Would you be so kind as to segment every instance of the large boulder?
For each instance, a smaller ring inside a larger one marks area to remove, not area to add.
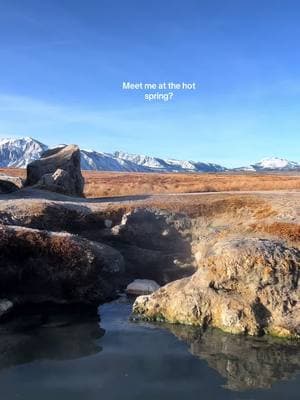
[[[84,180],[81,173],[80,164],[80,151],[77,145],[69,145],[48,150],[43,153],[40,159],[34,161],[27,166],[27,176],[26,185],[30,186],[34,185],[39,188],[58,192],[69,195],[82,196],[84,184]]]
[[[173,282],[163,287],[151,295],[138,297],[134,305],[134,312],[146,318],[164,320],[174,323],[178,323],[202,326],[210,325],[231,333],[246,333],[252,335],[258,335],[264,333],[285,337],[300,337],[300,290],[299,286],[300,266],[300,252],[297,248],[287,247],[280,242],[254,238],[235,238],[218,242],[202,262],[197,272],[190,277]]]
[[[0,230],[0,290],[1,296],[19,304],[19,303],[48,301],[62,303],[73,303],[98,304],[115,296],[116,287],[115,281],[124,267],[124,259],[118,251],[106,245],[90,241],[68,233],[59,233],[15,226],[1,225]]]

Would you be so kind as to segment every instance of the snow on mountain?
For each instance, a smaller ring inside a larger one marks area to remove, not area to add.
[[[189,161],[181,160],[169,159],[165,161],[167,162],[167,164],[172,168],[178,170],[183,170],[193,172],[197,172],[197,167],[196,169],[195,163]]]
[[[156,171],[160,171],[167,170],[168,168],[168,164],[162,159],[145,155],[131,154],[120,151],[117,151],[113,154],[116,158],[121,159],[130,162],[145,168],[149,170]]]
[[[226,168],[218,164],[212,163],[195,162],[194,164],[197,170],[197,172],[223,172],[228,170],[228,168]]]
[[[299,163],[285,159],[276,157],[272,157],[270,158],[266,158],[257,163],[252,165],[252,166],[256,171],[263,170],[290,170],[299,169],[300,167],[300,163]]]
[[[211,163],[198,162],[181,160],[175,160],[171,159],[173,160],[167,160],[168,165],[170,165],[171,169],[175,172],[221,172],[227,170],[226,168],[220,165]]]
[[[92,170],[115,171],[140,172],[149,172],[149,168],[144,167],[137,164],[129,160],[119,158],[111,154],[107,153],[98,152],[90,150],[81,150],[81,168],[84,170]]]
[[[47,146],[29,137],[24,137],[24,138],[15,139],[17,138],[0,139],[0,167],[10,167],[21,168],[26,167],[27,164],[32,161],[40,158],[41,154],[47,149]]]
[[[248,166],[236,168],[232,169],[235,171],[242,172],[256,172],[256,169],[251,165],[249,166]]]
[[[182,160],[168,159],[163,159],[146,155],[132,154],[120,151],[117,151],[113,153],[97,152],[93,150],[81,150],[81,169],[88,170],[114,171],[133,172],[221,172],[230,170],[217,164]],[[14,138],[4,139],[0,139],[0,167],[15,167],[24,168],[30,162],[40,158],[41,154],[49,147],[30,137],[18,138]],[[235,171],[285,171],[300,170],[300,163],[276,157],[264,159],[257,163],[249,166],[232,169]]]
[[[131,154],[119,151],[114,153],[114,156],[121,159],[129,161],[146,168],[151,171],[166,172],[212,172],[223,171],[227,169],[217,164],[196,162],[183,160],[167,159],[165,160],[160,158],[143,155]]]

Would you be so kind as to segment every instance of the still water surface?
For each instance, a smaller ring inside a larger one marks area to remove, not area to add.
[[[0,398],[4,400],[16,399],[27,400],[47,400],[152,399],[186,399],[244,399],[253,400],[300,399],[300,344],[278,340],[248,338],[224,334],[217,330],[206,331],[203,335],[199,329],[177,326],[168,326],[129,322],[128,317],[132,306],[127,303],[111,303],[100,307],[101,323],[93,318],[85,318],[66,315],[53,316],[46,321],[40,319],[38,315],[0,328]]]

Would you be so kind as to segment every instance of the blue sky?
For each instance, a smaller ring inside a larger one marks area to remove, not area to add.
[[[150,0],[0,0],[0,136],[31,136],[50,145],[61,143],[78,143],[81,147],[107,151],[121,150],[165,157],[217,162],[229,166],[244,165],[268,156],[280,156],[299,162],[300,126],[300,1],[252,0]],[[121,88],[123,81],[140,82],[196,82],[198,90],[191,92],[180,92],[169,102],[146,102],[141,92],[124,92]]]

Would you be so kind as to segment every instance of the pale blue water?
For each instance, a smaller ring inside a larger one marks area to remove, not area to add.
[[[17,325],[8,328],[0,327],[0,399],[52,400],[169,399],[246,399],[251,400],[258,399],[269,400],[283,399],[291,400],[300,398],[300,346],[292,343],[249,338],[227,335],[215,330],[202,334],[199,330],[177,326],[170,327],[130,322],[128,318],[131,305],[111,303],[100,307],[101,324],[92,319],[63,316],[52,318],[46,322],[40,321],[38,317],[29,323],[25,321],[21,327]]]

